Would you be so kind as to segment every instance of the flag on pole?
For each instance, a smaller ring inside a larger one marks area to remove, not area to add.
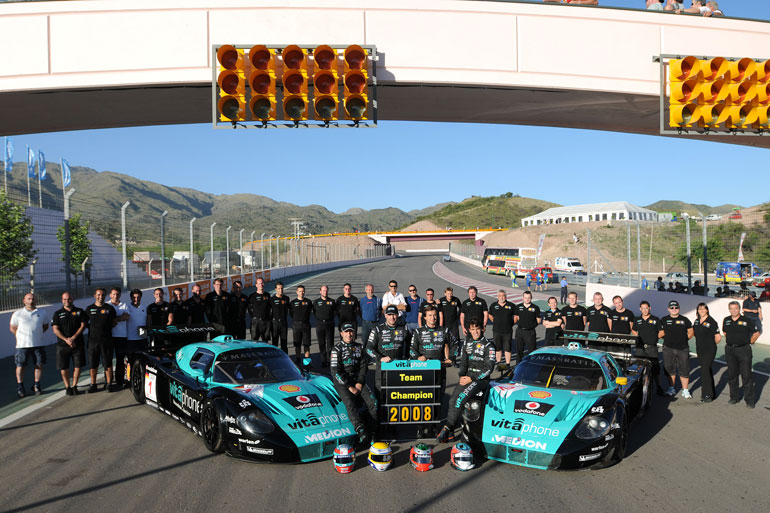
[[[739,250],[737,262],[743,262],[744,260],[744,256],[742,248],[744,242],[746,237],[746,233],[744,231],[741,235],[739,246]]]
[[[63,187],[68,187],[71,183],[71,172],[69,162],[65,159],[61,159],[61,167]]]
[[[11,172],[13,163],[13,143],[11,138],[7,137],[5,139],[5,172]]]
[[[46,162],[44,153],[40,150],[38,153],[38,159],[39,165],[38,163],[39,175],[40,179],[43,180],[45,179],[47,175],[46,168]]]
[[[28,178],[35,178],[36,174],[35,170],[36,160],[34,150],[27,145],[28,156],[28,160],[27,164],[28,168]]]

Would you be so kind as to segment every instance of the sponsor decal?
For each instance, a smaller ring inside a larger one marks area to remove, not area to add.
[[[275,450],[271,449],[261,448],[249,446],[246,447],[247,452],[263,455],[273,455]]]
[[[251,402],[247,400],[243,399],[245,400],[240,401],[239,406],[242,406],[240,407],[245,408],[251,405]]]
[[[614,439],[614,435],[613,434],[609,434],[605,436],[605,441],[610,441]]]
[[[291,396],[293,397],[284,398],[282,399],[297,410],[301,410],[309,408],[321,407],[323,404],[316,394],[306,394],[308,395]]]
[[[190,410],[200,414],[202,407],[201,402],[189,395],[187,389],[173,381],[169,383],[169,394],[176,406],[177,406],[184,410]]]
[[[579,456],[579,460],[580,462],[584,462],[593,460],[597,459],[601,457],[601,453],[596,453],[598,454],[593,454],[583,455]]]
[[[600,451],[608,447],[608,445],[610,444],[606,443],[605,444],[591,448],[592,453],[593,452]]]
[[[534,401],[516,400],[514,404],[514,413],[520,413],[534,415],[544,417],[553,407],[553,405],[538,402]]]
[[[513,431],[520,431],[523,435],[528,433],[543,436],[547,436],[560,437],[560,430],[542,426],[539,426],[531,422],[527,425],[522,418],[516,418],[513,422],[504,419],[491,422],[492,427],[495,427],[503,429],[509,429]]]
[[[319,426],[323,426],[330,424],[347,421],[349,417],[345,414],[335,414],[318,416],[310,412],[305,419],[296,419],[295,422],[287,424],[287,427],[293,430],[301,429]]]
[[[604,407],[602,406],[595,406],[591,408],[590,412],[593,413],[600,413],[598,414],[604,413]]]
[[[513,384],[501,384],[494,387],[494,389],[500,397],[506,398],[515,392],[527,388],[527,386],[522,384],[515,383]]]
[[[301,390],[299,386],[295,385],[292,385],[288,384],[290,385],[283,385],[278,387],[278,389],[284,392],[291,393],[299,392]]]
[[[228,432],[235,435],[242,435],[242,432],[238,429],[233,427],[229,427]]]
[[[236,419],[231,416],[227,415],[224,418],[224,422],[227,423],[235,424],[236,423]]]
[[[252,440],[241,438],[239,438],[238,441],[239,443],[248,444],[258,445],[261,441],[262,440]]]
[[[553,395],[549,392],[536,390],[529,393],[529,397],[536,399],[545,399],[549,398]]]
[[[547,443],[536,441],[523,439],[519,437],[513,437],[501,435],[494,435],[492,441],[516,447],[520,447],[530,449],[535,449],[544,451],[547,450]]]
[[[353,434],[349,428],[339,428],[341,429],[325,430],[325,431],[305,436],[305,443],[313,443],[341,437]]]

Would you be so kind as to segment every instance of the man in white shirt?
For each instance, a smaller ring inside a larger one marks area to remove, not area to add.
[[[138,332],[138,328],[146,325],[146,307],[141,305],[142,299],[142,291],[138,289],[133,289],[130,293],[131,303],[127,306],[127,310],[129,317],[125,324],[126,326],[127,345],[128,347],[127,352],[135,351],[141,348],[145,342],[145,338],[139,336]]]
[[[16,338],[16,349],[15,356],[17,387],[17,393],[20,398],[25,396],[23,382],[24,368],[31,357],[34,365],[34,380],[33,391],[37,396],[42,393],[40,382],[42,371],[42,367],[46,362],[46,354],[43,345],[43,333],[49,328],[49,322],[45,313],[36,308],[36,299],[34,294],[30,292],[25,295],[23,300],[24,308],[13,313],[10,322],[10,330]]]
[[[130,315],[127,305],[120,301],[122,291],[120,287],[114,286],[110,291],[110,299],[109,303],[115,310],[117,315],[116,319],[117,323],[112,329],[112,336],[116,359],[115,369],[113,374],[116,386],[119,389],[123,388],[125,371],[124,358],[128,351],[127,332],[127,326]]]
[[[398,309],[399,321],[403,318],[405,312],[409,311],[409,307],[402,293],[397,291],[398,283],[394,280],[389,281],[389,291],[383,295],[382,302],[382,307],[383,315],[387,306],[394,305]]]

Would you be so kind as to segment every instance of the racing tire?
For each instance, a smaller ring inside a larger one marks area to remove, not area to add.
[[[220,453],[224,451],[224,439],[218,409],[214,402],[209,398],[204,404],[200,418],[200,431],[205,447],[210,451],[216,453]]]
[[[131,366],[130,375],[130,385],[133,396],[136,401],[141,404],[145,403],[146,400],[144,388],[144,369],[139,359],[136,359]]]
[[[615,464],[621,462],[625,456],[628,442],[628,422],[625,410],[621,408],[619,411],[622,418],[620,420],[620,429],[618,434],[616,435],[617,441],[611,460]]]
[[[640,406],[640,412],[644,412],[648,410],[651,404],[651,395],[650,393],[652,384],[652,380],[649,373],[646,373],[643,379],[642,386],[642,403]]]

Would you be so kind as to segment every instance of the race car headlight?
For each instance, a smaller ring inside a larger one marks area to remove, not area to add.
[[[611,425],[609,421],[601,417],[593,416],[589,416],[584,418],[576,430],[575,435],[581,439],[592,440],[604,436],[609,432]]]
[[[237,418],[237,425],[242,429],[250,433],[257,435],[262,435],[274,431],[275,427],[271,420],[262,412],[257,410],[241,413]]]
[[[479,420],[481,413],[481,402],[478,400],[471,400],[466,403],[463,409],[462,414],[465,421],[470,422],[475,422]]]

